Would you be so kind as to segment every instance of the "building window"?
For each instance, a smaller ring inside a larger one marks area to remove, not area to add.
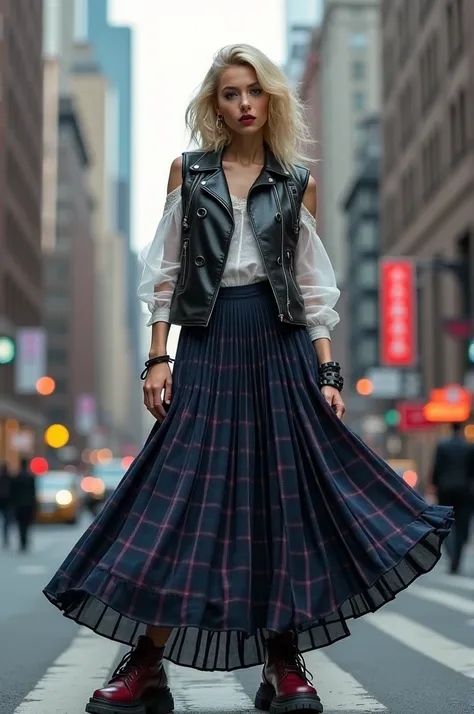
[[[368,41],[366,33],[362,32],[352,32],[350,36],[350,47],[353,49],[365,49],[368,45]]]
[[[464,0],[449,0],[446,6],[446,29],[447,35],[448,57],[449,64],[452,65],[458,60],[462,53],[464,42]]]
[[[467,150],[468,139],[467,130],[468,123],[467,120],[467,110],[466,93],[464,89],[461,89],[453,100],[450,105],[449,117],[450,121],[450,143],[451,163],[454,165],[461,159]]]
[[[423,194],[426,201],[436,191],[441,181],[442,175],[441,144],[441,133],[438,127],[431,132],[422,147],[422,170]]]
[[[360,312],[359,319],[361,325],[367,328],[376,328],[378,323],[378,308],[377,301],[372,298],[366,297],[361,300],[359,308]]]
[[[411,140],[413,135],[416,124],[415,99],[415,95],[412,82],[410,80],[400,94],[399,111],[400,139],[402,148],[405,148]]]
[[[376,226],[374,221],[364,220],[356,234],[357,249],[361,252],[375,251],[377,247],[378,241]]]
[[[353,94],[353,109],[356,111],[364,111],[366,108],[366,96],[364,92],[360,91],[355,91]]]
[[[362,263],[359,270],[359,283],[362,288],[369,289],[373,289],[377,287],[378,283],[378,273],[377,264],[376,260],[372,259],[365,258]]]
[[[357,80],[364,79],[366,76],[366,63],[361,60],[354,60],[352,63],[352,79]]]
[[[378,349],[377,340],[372,337],[365,337],[360,339],[358,347],[358,363],[366,368],[377,364],[378,360]]]
[[[402,177],[401,190],[401,207],[403,224],[406,226],[412,221],[415,215],[417,204],[417,190],[416,173],[415,168],[412,166],[407,169]]]
[[[437,33],[433,33],[427,42],[420,56],[420,74],[421,96],[421,103],[423,111],[427,111],[435,98],[439,87],[439,43]]]

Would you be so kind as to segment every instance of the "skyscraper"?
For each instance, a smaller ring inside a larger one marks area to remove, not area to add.
[[[291,83],[295,85],[301,81],[304,72],[307,54],[311,43],[312,33],[320,14],[319,10],[321,4],[320,0],[286,0],[285,8],[286,16],[286,38],[287,52],[286,73]]]

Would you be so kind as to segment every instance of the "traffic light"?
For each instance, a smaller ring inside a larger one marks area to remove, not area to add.
[[[468,343],[468,358],[471,363],[474,363],[474,339]]]
[[[387,426],[392,427],[396,427],[400,422],[401,416],[399,411],[393,408],[388,410],[385,414],[384,417]]]

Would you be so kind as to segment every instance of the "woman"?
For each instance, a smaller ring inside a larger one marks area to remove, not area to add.
[[[330,644],[348,635],[347,620],[378,609],[437,562],[451,519],[451,509],[428,505],[342,424],[341,371],[331,354],[330,331],[339,320],[334,308],[338,295],[332,268],[315,230],[316,186],[308,171],[296,164],[305,129],[302,110],[279,69],[263,54],[250,46],[231,46],[219,52],[187,114],[188,125],[202,149],[186,153],[171,166],[165,211],[152,245],[143,252],[144,270],[139,296],[150,305],[152,332],[150,355],[143,374],[145,404],[157,421],[142,451],[112,497],[44,591],[65,615],[109,638],[134,646],[108,684],[94,693],[86,709],[94,714],[129,712],[167,714],[173,707],[162,659],[203,670],[227,670],[265,664],[255,706],[276,714],[303,710],[322,711],[321,699],[311,684],[300,653]],[[166,344],[170,323],[182,325],[173,378]]]

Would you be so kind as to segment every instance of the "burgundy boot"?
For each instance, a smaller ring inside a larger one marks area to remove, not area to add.
[[[323,706],[315,688],[310,685],[308,679],[311,675],[306,669],[303,658],[297,647],[297,638],[292,632],[277,635],[267,640],[267,656],[262,676],[263,680],[256,695],[255,708],[265,711],[270,711],[270,714],[284,714],[301,711],[316,712],[320,714],[323,710]]]
[[[174,710],[174,703],[163,664],[163,648],[155,647],[151,639],[145,636],[140,636],[134,649],[127,653],[116,669],[107,685],[95,691],[86,707],[86,712],[94,714],[168,714]]]

